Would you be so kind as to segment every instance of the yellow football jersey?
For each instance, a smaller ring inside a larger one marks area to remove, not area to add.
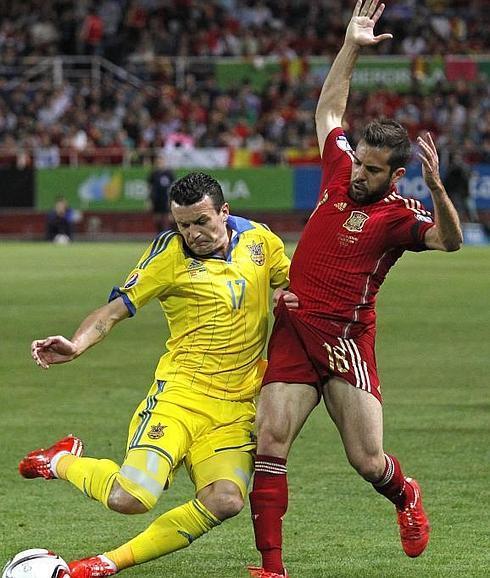
[[[197,256],[189,250],[179,233],[166,232],[157,237],[143,255],[137,266],[129,275],[124,285],[113,289],[109,300],[122,297],[131,315],[153,298],[158,299],[168,322],[171,335],[166,343],[167,351],[161,357],[155,373],[156,380],[178,382],[216,398],[232,400],[252,399],[257,393],[265,366],[262,354],[267,337],[269,314],[269,289],[288,286],[289,260],[285,254],[283,242],[265,226],[240,217],[229,216],[227,223],[232,232],[227,258],[209,256],[205,258]]]

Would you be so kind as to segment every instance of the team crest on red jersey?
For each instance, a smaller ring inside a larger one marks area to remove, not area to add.
[[[255,241],[252,241],[252,245],[246,245],[250,252],[251,259],[256,265],[260,266],[264,265],[265,261],[265,256],[263,247],[263,243],[255,243]]]
[[[158,424],[150,426],[150,430],[147,435],[150,439],[155,440],[159,439],[164,436],[164,430],[165,430],[167,426],[163,425],[159,422]]]
[[[361,232],[365,223],[369,217],[368,215],[360,211],[352,211],[348,219],[342,226],[351,232]]]

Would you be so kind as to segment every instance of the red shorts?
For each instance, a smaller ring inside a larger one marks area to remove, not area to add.
[[[275,310],[275,321],[268,347],[268,366],[263,379],[262,385],[273,382],[298,383],[309,384],[317,388],[320,394],[322,386],[334,375],[346,381],[355,387],[369,392],[381,402],[382,400],[377,372],[375,352],[375,327],[370,328],[356,338],[348,339],[321,332],[300,320],[294,310],[289,311],[281,300]]]

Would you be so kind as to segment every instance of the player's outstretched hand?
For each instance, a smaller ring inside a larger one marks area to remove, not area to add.
[[[380,0],[358,0],[355,7],[353,14],[346,31],[346,41],[358,46],[364,46],[375,45],[385,40],[393,38],[392,34],[387,33],[374,36],[374,27],[384,11],[385,3],[378,4]]]
[[[439,169],[439,159],[437,150],[431,134],[428,132],[423,136],[419,136],[417,139],[419,150],[418,155],[422,163],[422,172],[424,180],[431,191],[440,188],[442,185]]]
[[[59,364],[68,362],[74,359],[77,353],[76,348],[73,342],[62,336],[51,336],[44,339],[34,340],[31,345],[31,355],[36,364],[44,369],[48,369],[51,364]]]
[[[287,290],[281,288],[277,288],[273,293],[273,306],[276,307],[280,299],[282,299],[288,309],[299,309],[299,300],[297,296],[293,293]]]

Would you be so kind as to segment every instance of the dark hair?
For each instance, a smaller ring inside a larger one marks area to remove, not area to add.
[[[411,144],[406,129],[396,121],[389,119],[379,119],[371,122],[365,127],[362,135],[362,139],[368,146],[378,148],[387,148],[391,149],[391,153],[389,162],[392,172],[401,167],[405,166],[411,158]]]
[[[212,177],[202,172],[194,172],[186,175],[173,183],[170,190],[169,198],[170,202],[174,202],[179,205],[186,206],[194,204],[200,201],[207,195],[212,199],[214,208],[219,212],[225,201],[222,189],[218,181]]]

